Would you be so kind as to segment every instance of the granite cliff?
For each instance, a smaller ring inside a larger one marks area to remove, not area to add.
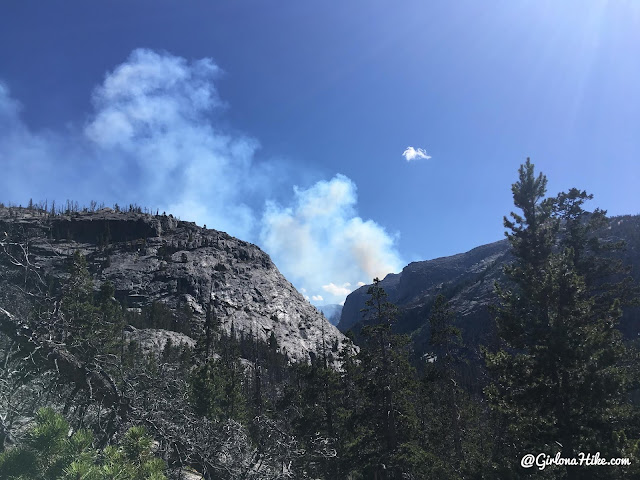
[[[134,209],[128,212],[114,211],[108,208],[93,212],[79,211],[52,216],[43,211],[21,208],[0,208],[0,234],[8,238],[22,238],[27,248],[30,263],[40,272],[61,280],[66,277],[69,258],[77,250],[86,256],[96,289],[107,280],[114,285],[117,298],[129,308],[136,309],[156,303],[162,303],[174,311],[188,311],[189,325],[180,325],[178,329],[195,339],[201,332],[208,303],[222,329],[229,334],[233,328],[237,335],[255,335],[265,342],[274,336],[281,351],[294,361],[304,360],[313,355],[324,339],[327,345],[340,346],[344,336],[284,278],[267,254],[254,245],[219,231],[200,227],[193,223],[179,220],[170,215],[149,215]]]

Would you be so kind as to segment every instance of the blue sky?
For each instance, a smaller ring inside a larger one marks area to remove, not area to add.
[[[164,210],[256,243],[268,251],[282,272],[317,305],[342,301],[347,291],[414,261],[458,253],[503,237],[502,217],[512,209],[510,186],[527,156],[549,177],[549,194],[576,186],[595,194],[594,204],[614,214],[640,214],[640,3],[633,1],[402,1],[355,0],[338,2],[286,0],[275,2],[233,0],[175,1],[43,2],[25,0],[2,2],[0,16],[0,201],[19,203],[45,199],[134,203]]]

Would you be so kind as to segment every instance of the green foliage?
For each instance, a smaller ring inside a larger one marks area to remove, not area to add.
[[[422,385],[424,393],[423,402],[426,411],[431,411],[432,419],[424,419],[425,411],[422,411],[424,428],[428,443],[440,445],[438,452],[442,458],[448,458],[461,469],[464,459],[462,440],[462,427],[461,423],[463,394],[454,365],[460,362],[458,350],[461,340],[461,331],[453,325],[454,314],[444,296],[438,295],[435,300],[429,319],[430,331],[430,343],[435,350],[436,356],[433,362],[426,365],[426,370]]]
[[[134,427],[125,433],[120,445],[107,446],[103,451],[93,448],[93,435],[84,429],[70,434],[69,425],[63,417],[50,409],[41,409],[36,416],[36,425],[28,432],[25,442],[0,454],[0,478],[8,480],[97,480],[167,480],[164,474],[165,464],[161,459],[154,457],[151,450],[152,440],[141,427]]]
[[[464,389],[462,352],[474,349],[473,345],[464,346],[446,298],[463,290],[441,289],[448,297],[439,296],[421,307],[431,315],[422,340],[438,358],[433,362],[416,362],[408,337],[397,334],[397,312],[377,278],[369,289],[358,350],[348,340],[339,352],[338,345],[319,345],[310,363],[289,364],[272,329],[264,343],[251,334],[221,332],[215,301],[208,305],[203,331],[194,350],[167,343],[162,351],[143,356],[136,344],[122,345],[124,316],[134,327],[176,330],[191,334],[193,312],[184,303],[174,311],[161,302],[147,306],[140,315],[125,312],[114,300],[114,287],[107,282],[95,293],[86,259],[77,251],[61,291],[58,323],[52,327],[53,338],[93,369],[93,363],[109,374],[128,399],[160,416],[188,437],[191,426],[198,436],[187,439],[199,450],[205,436],[212,454],[206,461],[215,465],[217,452],[231,452],[232,461],[252,472],[267,464],[295,478],[340,479],[519,478],[522,474],[518,461],[524,451],[570,454],[581,450],[634,459],[633,469],[599,470],[604,477],[638,476],[639,413],[627,399],[631,386],[640,382],[638,353],[624,345],[616,328],[621,306],[632,302],[634,295],[621,265],[608,257],[620,244],[606,240],[606,211],[585,212],[583,206],[592,196],[576,189],[545,200],[546,179],[527,160],[513,189],[515,205],[522,211],[505,220],[516,261],[504,270],[510,283],[499,286],[496,325],[501,347],[485,356],[491,379],[484,399]],[[140,427],[125,433],[119,444],[97,449],[88,431],[69,432],[69,425],[52,411],[43,410],[23,443],[0,454],[0,479],[135,479],[164,479],[164,463],[153,456],[151,440]],[[96,421],[81,402],[91,402],[90,396],[75,392],[64,398],[80,425]],[[157,255],[167,260],[182,246],[163,245]],[[550,469],[544,475],[563,478],[572,472]],[[189,291],[188,279],[175,285],[178,292]],[[227,268],[221,262],[215,267],[219,272]],[[579,471],[587,477],[598,473]]]
[[[408,442],[401,444],[398,450],[398,462],[405,465],[410,474],[405,475],[404,478],[417,479],[425,479],[436,478],[440,480],[452,480],[460,478],[455,472],[450,464],[449,464],[440,456],[428,451],[416,442]]]
[[[194,369],[189,379],[190,389],[190,399],[196,413],[207,417],[213,420],[219,421],[231,418],[242,422],[247,420],[248,412],[247,400],[243,392],[243,387],[245,380],[243,367],[238,356],[233,358],[219,359],[210,358],[203,364]]]
[[[103,282],[98,293],[94,296],[93,283],[87,265],[86,258],[77,250],[73,256],[69,271],[70,275],[63,287],[63,291],[60,308],[62,324],[61,336],[70,351],[83,360],[89,362],[93,362],[105,355],[120,353],[122,341],[122,331],[124,327],[124,313],[122,307],[114,298],[115,289],[110,282]]]
[[[337,410],[342,430],[342,440],[345,472],[360,472],[369,478],[384,475],[388,478],[399,478],[411,468],[404,457],[399,454],[402,445],[418,437],[418,420],[415,408],[417,402],[416,373],[409,360],[409,340],[407,336],[393,334],[391,328],[396,316],[397,310],[376,278],[368,291],[369,296],[363,313],[368,324],[361,331],[365,343],[353,360],[346,351],[342,355],[345,374],[342,380],[345,390],[356,390]]]
[[[430,333],[430,344],[437,349],[440,354],[439,364],[443,365],[447,369],[451,369],[455,354],[454,349],[461,344],[461,331],[453,325],[454,313],[443,295],[438,295],[435,300],[429,319]]]
[[[625,447],[617,433],[625,428],[625,413],[628,409],[627,388],[630,372],[622,363],[628,354],[616,326],[621,314],[620,303],[631,297],[627,281],[609,281],[613,275],[621,272],[617,265],[599,255],[606,246],[598,238],[599,230],[606,224],[604,212],[598,210],[590,215],[582,209],[582,203],[592,197],[575,189],[545,200],[546,178],[541,174],[535,177],[532,164],[528,161],[520,169],[520,179],[513,185],[514,202],[524,215],[511,214],[513,221],[504,219],[516,261],[504,269],[510,281],[508,287],[496,286],[500,303],[496,311],[498,333],[503,342],[503,349],[484,355],[494,382],[485,390],[493,409],[502,414],[507,424],[506,445],[513,445],[513,451],[505,450],[501,462],[510,462],[511,468],[517,471],[515,459],[527,452],[540,451],[553,455],[559,444],[563,457],[571,458],[578,452],[600,452],[611,457],[618,456]],[[571,479],[577,472],[567,467],[566,473]]]
[[[91,326],[95,311],[93,303],[93,283],[87,267],[87,263],[85,258],[79,251],[75,251],[72,260],[69,270],[70,275],[64,287],[62,301],[62,306],[61,311],[64,316],[65,330],[63,333],[65,341],[69,337],[74,338],[78,337],[78,343],[88,331]]]
[[[300,457],[297,467],[312,478],[337,478],[338,465],[337,460],[339,427],[336,423],[336,411],[341,393],[338,371],[325,366],[320,358],[310,364],[304,363],[293,366],[291,372],[291,381],[285,385],[282,396],[276,405],[278,411],[285,412],[289,424],[304,450],[304,454]]]
[[[373,281],[373,284],[368,288],[367,293],[369,296],[365,303],[365,308],[362,309],[363,317],[366,322],[370,323],[368,331],[372,334],[372,330],[381,329],[387,329],[390,331],[392,325],[396,320],[398,311],[396,306],[392,303],[388,301],[388,295],[384,289],[380,284],[380,280],[376,277]]]

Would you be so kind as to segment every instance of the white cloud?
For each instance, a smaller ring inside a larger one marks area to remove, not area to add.
[[[263,216],[260,243],[272,257],[278,267],[293,283],[313,292],[322,290],[331,296],[325,300],[331,303],[339,303],[354,289],[350,286],[375,277],[383,278],[386,274],[399,271],[403,264],[395,247],[395,239],[374,221],[361,219],[356,212],[357,197],[355,184],[346,176],[336,175],[332,180],[318,182],[308,189],[294,188],[294,198],[290,206],[284,207],[269,202]]]
[[[427,160],[432,158],[424,149],[420,148],[415,148],[409,145],[402,154],[408,162],[409,161],[420,159],[425,159]]]
[[[315,295],[310,298],[314,301],[323,301],[323,297],[320,295]]]

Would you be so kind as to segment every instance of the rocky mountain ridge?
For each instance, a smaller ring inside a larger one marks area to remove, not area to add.
[[[283,277],[267,254],[254,245],[235,238],[223,232],[199,227],[194,223],[181,221],[170,215],[151,215],[137,211],[121,212],[106,208],[95,212],[77,211],[54,215],[34,209],[2,207],[0,211],[0,235],[23,239],[30,262],[38,271],[63,280],[70,257],[77,249],[86,257],[96,288],[108,280],[115,286],[116,298],[130,308],[140,308],[158,301],[175,311],[183,309],[191,319],[188,326],[182,325],[181,330],[196,339],[201,330],[208,305],[222,330],[229,334],[257,336],[260,340],[267,341],[274,337],[281,351],[295,361],[305,360],[314,355],[323,342],[337,350],[345,337]]]
[[[477,247],[465,253],[424,261],[410,263],[399,274],[389,274],[380,283],[388,295],[388,299],[399,307],[399,314],[396,326],[397,331],[411,334],[420,353],[428,348],[428,316],[435,297],[441,293],[447,298],[456,313],[456,322],[462,329],[466,344],[475,347],[482,344],[487,345],[492,341],[493,323],[489,307],[495,301],[494,282],[504,280],[502,272],[503,266],[513,260],[507,239]],[[611,217],[608,232],[609,239],[626,241],[626,248],[617,255],[626,265],[631,266],[631,274],[636,282],[640,282],[640,215]],[[363,319],[361,311],[367,298],[366,292],[370,285],[365,285],[351,293],[346,299],[338,328],[342,331],[357,330]],[[640,308],[626,308],[620,326],[624,334],[629,338],[639,335],[640,325]]]

